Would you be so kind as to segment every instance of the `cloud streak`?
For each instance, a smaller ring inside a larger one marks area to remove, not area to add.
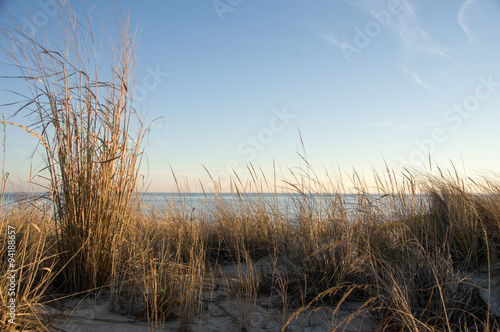
[[[331,44],[340,48],[342,48],[343,42],[339,42],[337,38],[330,32],[331,33],[323,34],[320,37],[325,40]]]
[[[14,148],[14,151],[19,154],[22,155],[26,155],[28,154],[24,151],[20,149],[16,148]]]
[[[421,25],[414,1],[410,0],[399,0],[399,5],[396,9],[385,0],[353,0],[344,2],[357,9],[370,15],[371,20],[367,21],[365,25],[353,27],[353,31],[357,31],[359,37],[359,32],[368,29],[365,27],[379,25],[381,33],[385,28],[397,35],[402,45],[401,67],[403,72],[408,75],[419,85],[432,92],[431,86],[425,82],[415,70],[410,68],[410,61],[415,53],[422,53],[432,56],[444,58],[448,57],[448,50],[443,46],[432,38],[431,36]],[[353,40],[349,41],[342,41],[331,32],[320,34],[320,36],[329,43],[341,49],[349,63],[353,55],[359,56],[365,47],[369,47],[369,44],[379,35],[372,36],[365,46],[356,44],[356,34]],[[381,23],[381,16],[386,21]],[[467,0],[467,2],[472,2],[476,0]]]
[[[399,36],[406,51],[410,49],[416,50],[442,57],[446,57],[448,50],[435,41],[424,28],[420,25],[415,4],[410,0],[399,0],[400,13],[396,15],[392,15],[390,23],[388,27]],[[382,10],[387,10],[388,1],[360,0],[353,1],[344,1],[344,2],[369,14],[374,19],[373,14]],[[337,46],[344,44],[333,38],[324,38],[330,35],[321,35],[324,39]],[[474,2],[477,0],[467,0],[467,2]]]
[[[409,75],[421,86],[430,91],[434,91],[433,90],[428,84],[424,83],[420,77],[417,73],[413,71],[408,68],[403,68],[403,72]]]
[[[379,122],[371,122],[365,123],[361,126],[364,128],[378,128],[397,127],[401,127],[405,128],[414,127],[432,127],[437,125],[437,123],[417,123],[419,122],[413,123],[398,122],[392,121],[383,121]]]
[[[465,19],[466,13],[470,6],[474,4],[477,0],[466,0],[461,6],[459,10],[458,17],[458,22],[460,26],[465,33],[469,38],[471,40],[473,39],[473,35],[470,31]]]

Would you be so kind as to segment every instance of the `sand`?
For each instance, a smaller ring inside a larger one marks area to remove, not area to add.
[[[284,319],[288,319],[298,308],[290,308],[284,312],[281,306],[274,304],[279,301],[279,296],[258,296],[252,301],[233,297],[227,288],[238,284],[237,271],[235,266],[229,265],[223,267],[213,280],[214,285],[202,294],[201,301],[202,312],[201,317],[195,317],[189,327],[194,331],[283,331]],[[41,310],[51,323],[48,327],[50,331],[81,332],[91,332],[166,331],[179,331],[179,320],[174,318],[165,322],[152,323],[148,324],[143,317],[136,320],[137,312],[126,314],[120,307],[120,302],[114,312],[110,311],[110,293],[105,291],[97,298],[59,300],[56,304],[44,306]],[[374,331],[377,325],[370,315],[367,309],[359,310],[361,303],[355,302],[344,302],[334,317],[332,313],[335,308],[329,307],[307,309],[296,316],[288,325],[285,331],[294,331],[315,332],[336,330],[349,332],[360,331]],[[140,302],[139,298],[137,307],[144,307]]]

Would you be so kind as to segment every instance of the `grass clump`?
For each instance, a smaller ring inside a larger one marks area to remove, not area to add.
[[[29,118],[33,120],[29,127],[18,125],[39,139],[40,146],[43,150],[44,160],[43,176],[47,178],[46,188],[52,204],[60,261],[64,262],[58,279],[68,292],[80,292],[105,286],[113,276],[115,250],[124,225],[128,222],[139,197],[136,193],[139,176],[138,170],[141,159],[141,144],[145,131],[140,125],[134,138],[131,133],[138,119],[133,106],[133,70],[135,61],[132,40],[126,17],[122,17],[119,38],[115,45],[111,44],[107,51],[112,55],[109,80],[102,80],[100,70],[101,60],[96,54],[103,54],[95,37],[88,17],[82,17],[68,5],[56,1],[53,8],[60,8],[61,14],[55,27],[57,42],[50,40],[42,41],[24,33],[21,24],[10,16],[10,26],[3,28],[3,37],[12,41],[21,51],[4,50],[21,72],[32,94],[21,111],[32,109]]]

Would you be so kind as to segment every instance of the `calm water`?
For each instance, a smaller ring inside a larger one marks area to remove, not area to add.
[[[204,216],[210,218],[217,215],[217,208],[221,206],[231,208],[241,209],[245,211],[250,212],[256,208],[262,209],[264,206],[268,215],[273,215],[278,214],[283,217],[293,221],[297,221],[300,214],[309,211],[314,211],[316,217],[320,216],[324,218],[332,213],[336,205],[339,210],[340,200],[344,209],[349,215],[357,212],[359,207],[357,195],[344,194],[340,195],[328,194],[315,194],[304,196],[297,194],[274,194],[270,193],[246,194],[240,196],[227,193],[222,194],[184,193],[149,193],[144,195],[143,202],[146,210],[154,208],[163,209],[174,209],[180,212],[184,212],[187,216],[196,217]],[[372,199],[377,200],[378,195],[372,195]]]
[[[205,214],[214,215],[218,206],[249,209],[248,208],[265,206],[267,213],[273,213],[279,210],[281,214],[293,218],[303,211],[310,209],[322,215],[330,213],[341,204],[347,213],[355,213],[360,211],[359,196],[351,194],[313,194],[305,196],[297,194],[274,194],[270,193],[246,194],[239,196],[227,193],[220,194],[208,193],[147,193],[142,196],[142,205],[145,210],[155,210],[159,211],[173,209],[187,213],[195,217],[199,216],[201,212]],[[50,204],[43,194],[39,193],[32,194],[18,193],[5,193],[3,205],[3,211],[18,207],[23,203],[31,204],[46,210],[50,210]],[[366,195],[362,207],[372,206],[382,211],[387,209],[388,200],[378,195]]]
[[[13,193],[5,193],[5,194],[2,206],[2,211],[6,211],[6,210],[18,208],[20,206],[24,206],[24,204],[33,205],[37,206],[44,209],[48,207],[48,202],[45,197],[46,195],[42,193],[30,193],[17,192]]]

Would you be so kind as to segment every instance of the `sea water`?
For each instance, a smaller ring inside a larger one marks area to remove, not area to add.
[[[354,194],[322,194],[312,193],[308,194],[290,193],[247,193],[243,194],[219,193],[150,193],[140,194],[142,211],[156,211],[161,213],[171,209],[192,217],[209,216],[216,216],[218,208],[251,210],[253,208],[264,208],[267,213],[277,213],[288,218],[295,219],[302,214],[312,212],[317,216],[332,216],[337,211],[343,212],[347,216],[365,212],[368,213],[389,211],[387,195],[371,194],[360,195]],[[53,209],[45,193],[5,193],[2,206],[3,213],[13,209],[30,205],[47,212]]]

